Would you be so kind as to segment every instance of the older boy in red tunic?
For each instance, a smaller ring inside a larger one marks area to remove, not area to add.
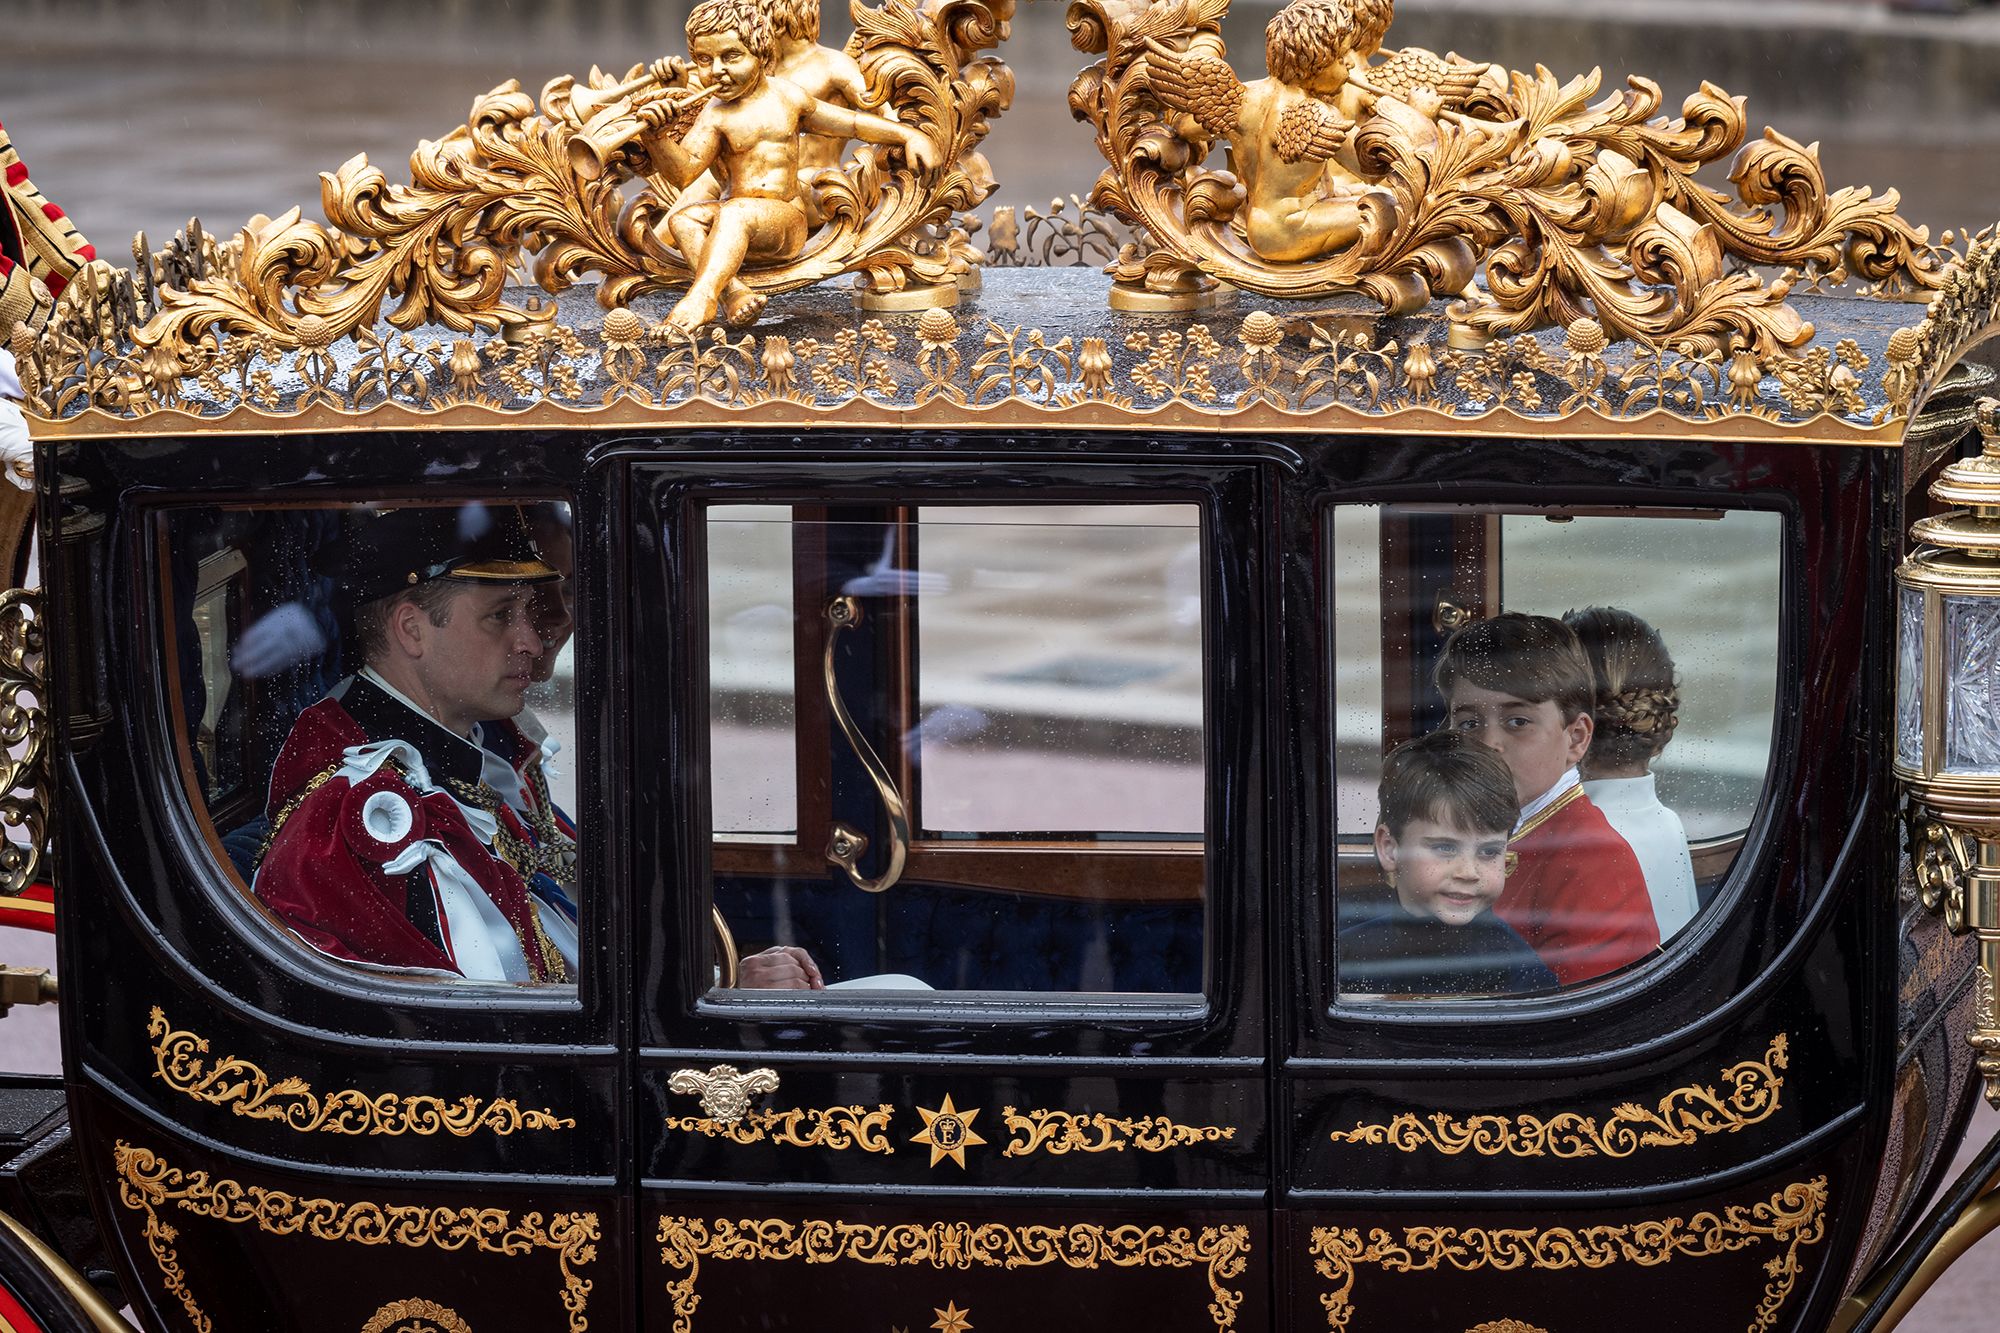
[[[1632,851],[1583,792],[1578,769],[1593,734],[1594,677],[1574,632],[1558,619],[1509,613],[1464,627],[1450,639],[1436,669],[1435,681],[1449,704],[1451,726],[1499,753],[1513,776],[1523,812],[1509,847],[1518,860],[1494,911],[1524,937],[1565,985],[1591,980],[1639,960],[1657,950],[1661,940],[1641,869]]]

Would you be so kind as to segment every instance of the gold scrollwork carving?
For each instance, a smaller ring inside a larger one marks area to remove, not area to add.
[[[1468,1330],[1467,1333],[1547,1333],[1547,1330],[1514,1319],[1501,1320],[1484,1322]]]
[[[1331,1330],[1347,1329],[1353,1314],[1352,1291],[1359,1267],[1376,1266],[1390,1273],[1531,1269],[1543,1273],[1577,1268],[1602,1269],[1622,1262],[1654,1267],[1680,1256],[1698,1258],[1737,1252],[1767,1240],[1785,1246],[1784,1252],[1762,1265],[1767,1281],[1749,1326],[1750,1333],[1772,1330],[1801,1273],[1799,1249],[1819,1243],[1824,1236],[1827,1179],[1787,1185],[1765,1202],[1697,1213],[1693,1216],[1573,1229],[1417,1227],[1403,1227],[1400,1241],[1387,1229],[1314,1228],[1309,1246],[1315,1272],[1332,1287],[1319,1295]]]
[[[1962,257],[1946,271],[1919,324],[1897,331],[1891,338],[1883,384],[1888,414],[1906,417],[1917,409],[1966,351],[1986,337],[2000,321],[2000,226],[1987,228],[1973,237]]]
[[[1465,293],[1453,316],[1481,336],[1502,336],[1591,316],[1617,337],[1724,354],[1738,341],[1765,357],[1803,344],[1813,332],[1786,300],[1795,279],[1850,273],[1880,289],[1935,290],[1946,266],[1946,251],[1896,213],[1897,194],[1850,188],[1829,193],[1816,151],[1772,130],[1750,143],[1743,101],[1706,82],[1668,119],[1660,86],[1639,76],[1600,101],[1597,71],[1564,83],[1542,68],[1528,75],[1412,49],[1380,51],[1389,15],[1372,27],[1365,16],[1301,0],[1281,11],[1266,33],[1270,77],[1244,84],[1223,57],[1224,0],[1072,0],[1067,15],[1074,45],[1101,58],[1072,82],[1070,108],[1092,126],[1107,165],[1090,198],[1146,233],[1151,248],[1129,247],[1109,269],[1123,283],[1166,294],[1217,280],[1260,295],[1294,298],[1357,292],[1400,312]],[[1697,182],[1696,173],[1733,155],[1734,198]],[[1800,270],[1767,284],[1750,265]],[[1466,286],[1481,263],[1487,290],[1475,300]],[[1226,141],[1231,170],[1205,165]]]
[[[1968,1035],[1968,1043],[1976,1053],[1976,1069],[1985,1082],[1987,1099],[1996,1109],[2000,1109],[2000,988],[1996,987],[1995,971],[1983,961],[1976,969],[1975,984],[1975,1011],[1972,1030]]]
[[[153,1151],[120,1140],[112,1150],[121,1205],[143,1216],[143,1236],[169,1294],[178,1299],[197,1333],[213,1333],[213,1325],[190,1288],[173,1246],[179,1232],[160,1215],[170,1207],[188,1216],[238,1225],[254,1225],[259,1231],[278,1236],[306,1235],[318,1240],[458,1251],[469,1246],[483,1253],[515,1257],[547,1249],[555,1253],[562,1281],[560,1298],[567,1315],[567,1333],[588,1333],[587,1304],[593,1283],[581,1271],[595,1260],[601,1227],[596,1213],[514,1214],[499,1208],[404,1205],[308,1198],[174,1167]]]
[[[1430,1150],[1451,1156],[1470,1151],[1482,1156],[1580,1158],[1596,1156],[1623,1158],[1642,1148],[1689,1146],[1706,1136],[1736,1132],[1769,1118],[1779,1107],[1787,1064],[1788,1038],[1782,1032],[1772,1039],[1764,1057],[1727,1066],[1720,1074],[1727,1091],[1700,1085],[1676,1088],[1650,1108],[1631,1103],[1618,1106],[1605,1118],[1568,1111],[1551,1116],[1482,1114],[1459,1119],[1442,1112],[1423,1115],[1404,1111],[1385,1123],[1364,1124],[1331,1133],[1332,1142],[1390,1147],[1403,1152]]]
[[[254,1120],[278,1122],[295,1131],[374,1136],[431,1135],[442,1133],[464,1138],[484,1130],[504,1137],[520,1130],[574,1129],[576,1121],[544,1109],[523,1110],[514,1100],[502,1098],[483,1101],[469,1095],[452,1102],[427,1094],[368,1093],[348,1088],[319,1096],[307,1081],[292,1075],[274,1079],[252,1061],[223,1056],[210,1065],[203,1058],[209,1047],[207,1039],[191,1031],[172,1028],[161,1007],[152,1008],[148,1028],[156,1064],[155,1075],[175,1091],[204,1104],[229,1107],[235,1114]]]
[[[1236,1127],[1182,1125],[1165,1116],[1118,1117],[1100,1113],[1080,1114],[1060,1110],[1034,1109],[1022,1112],[1009,1105],[1001,1110],[1004,1128],[1016,1136],[1008,1141],[1003,1156],[1019,1157],[1041,1152],[1057,1155],[1073,1152],[1093,1153],[1128,1149],[1155,1153],[1199,1143],[1234,1139]]]
[[[363,1326],[361,1333],[472,1333],[470,1327],[454,1310],[425,1299],[412,1299],[393,1302],[384,1306]]]
[[[638,103],[660,91],[643,65],[621,80],[556,78],[534,99],[513,79],[476,98],[467,124],[415,149],[409,186],[393,184],[361,155],[321,178],[327,226],[304,219],[297,209],[246,227],[234,270],[162,292],[163,309],[137,336],[167,370],[204,339],[223,332],[323,354],[330,342],[385,317],[398,330],[435,322],[458,332],[523,330],[548,323],[548,307],[510,305],[502,299],[509,269],[529,251],[535,278],[546,291],[559,293],[587,272],[601,275],[597,300],[615,310],[645,292],[686,287],[694,277],[683,257],[645,235],[651,211],[665,212],[675,191],[659,181],[629,209],[622,188],[639,168],[612,143],[611,160],[580,164],[572,144],[609,118],[636,132]],[[1007,36],[1012,0],[884,0],[850,7],[856,30],[847,46],[875,106],[929,142],[938,164],[919,170],[870,152],[812,175],[813,210],[824,224],[811,239],[773,263],[744,267],[737,278],[758,295],[792,291],[851,272],[880,292],[953,282],[971,257],[961,234],[933,232],[984,198],[994,183],[976,147],[1014,94],[1011,70],[988,55]],[[699,99],[704,90],[683,85],[667,91]]]
[[[39,589],[12,588],[0,593],[0,825],[23,832],[19,839],[0,837],[0,897],[20,895],[39,877],[47,836],[47,782],[46,763],[49,722],[45,705],[44,642]]]
[[[895,1109],[886,1103],[871,1111],[859,1105],[748,1112],[743,1118],[727,1122],[709,1117],[668,1117],[665,1122],[666,1129],[728,1139],[742,1146],[766,1141],[799,1148],[824,1148],[836,1151],[853,1149],[873,1153],[892,1154],[895,1148],[885,1135]]]
[[[662,1264],[679,1274],[666,1284],[674,1309],[673,1333],[690,1333],[700,1297],[696,1291],[702,1259],[824,1264],[844,1261],[878,1265],[927,1265],[938,1269],[1067,1267],[1071,1269],[1204,1269],[1211,1296],[1206,1310],[1218,1333],[1234,1328],[1245,1293],[1234,1285],[1248,1269],[1250,1230],[1243,1226],[1188,1228],[1129,1225],[1012,1226],[996,1223],[936,1222],[879,1225],[836,1220],[716,1219],[664,1216],[657,1223]]]

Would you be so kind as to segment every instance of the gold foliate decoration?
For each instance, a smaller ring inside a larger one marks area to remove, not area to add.
[[[1972,1028],[1968,1035],[1968,1043],[1975,1050],[1977,1074],[1985,1081],[1987,1099],[1996,1109],[2000,1109],[2000,987],[1996,987],[1995,972],[1983,963],[1976,968],[1975,987],[1975,1011]]]
[[[1945,273],[1919,324],[1892,335],[1888,365],[1882,381],[1890,415],[1908,417],[1956,364],[1963,352],[1987,335],[2000,320],[2000,224],[1986,229],[1972,238],[1963,257]]]
[[[0,898],[22,894],[40,877],[47,835],[47,761],[50,720],[46,706],[43,624],[39,589],[10,588],[0,594],[0,826],[21,832],[19,838],[0,836]]]
[[[1100,1113],[1080,1114],[1057,1110],[1035,1109],[1022,1112],[1009,1105],[1001,1109],[1002,1124],[1014,1137],[1007,1144],[1003,1155],[1012,1158],[1042,1152],[1057,1156],[1072,1152],[1091,1153],[1131,1150],[1156,1153],[1190,1145],[1234,1139],[1236,1127],[1192,1126],[1178,1123],[1165,1116],[1118,1117]]]
[[[923,1128],[913,1135],[910,1142],[930,1148],[929,1166],[934,1167],[947,1158],[964,1170],[966,1149],[986,1144],[987,1140],[970,1128],[980,1109],[961,1110],[955,1107],[948,1093],[937,1110],[921,1107],[916,1108],[924,1123]]]
[[[1578,1228],[1471,1228],[1420,1226],[1402,1228],[1400,1239],[1388,1229],[1313,1228],[1309,1246],[1315,1271],[1331,1288],[1319,1294],[1331,1330],[1347,1329],[1354,1313],[1353,1290],[1358,1270],[1369,1265],[1396,1274],[1533,1269],[1537,1274],[1581,1268],[1601,1269],[1624,1263],[1656,1268],[1678,1257],[1699,1258],[1738,1252],[1767,1241],[1785,1248],[1762,1265],[1767,1281],[1747,1328],[1753,1333],[1773,1329],[1801,1274],[1800,1249],[1817,1244],[1824,1236],[1828,1181],[1821,1177],[1786,1186],[1767,1201],[1698,1213],[1692,1216]]]
[[[1249,1229],[1243,1225],[1199,1228],[1089,1224],[1012,1226],[998,1223],[948,1222],[873,1224],[836,1220],[714,1219],[662,1216],[657,1224],[662,1264],[677,1275],[666,1283],[674,1314],[673,1333],[692,1333],[701,1260],[830,1263],[1014,1270],[1060,1266],[1075,1270],[1122,1269],[1200,1269],[1205,1273],[1210,1297],[1206,1311],[1217,1333],[1234,1329],[1245,1293],[1234,1284],[1246,1273],[1250,1248]]]
[[[371,1093],[348,1089],[317,1095],[307,1081],[295,1076],[273,1078],[255,1063],[231,1056],[207,1062],[208,1040],[192,1031],[173,1028],[159,1006],[152,1008],[148,1028],[156,1065],[154,1075],[175,1091],[203,1104],[228,1107],[234,1114],[253,1120],[277,1122],[297,1132],[370,1136],[435,1135],[441,1133],[463,1138],[485,1131],[504,1137],[520,1130],[574,1129],[576,1121],[546,1109],[524,1110],[512,1099],[500,1098],[483,1101],[470,1095],[451,1101],[427,1094]]]
[[[581,1271],[594,1261],[601,1230],[596,1213],[514,1214],[499,1208],[403,1205],[310,1198],[174,1167],[153,1151],[120,1140],[112,1150],[121,1205],[143,1216],[143,1236],[168,1293],[177,1298],[196,1333],[213,1333],[213,1325],[193,1293],[173,1247],[179,1232],[161,1217],[168,1209],[185,1216],[235,1225],[250,1225],[267,1234],[373,1246],[388,1245],[455,1252],[469,1247],[485,1254],[516,1257],[540,1251],[555,1252],[561,1279],[560,1299],[567,1316],[567,1333],[588,1333],[587,1303],[593,1284]]]
[[[1071,0],[1067,18],[1076,48],[1103,57],[1072,82],[1070,108],[1091,125],[1107,165],[1090,199],[1144,232],[1145,245],[1128,247],[1108,270],[1126,285],[1166,294],[1220,281],[1267,297],[1308,298],[1359,292],[1393,311],[1413,311],[1435,297],[1463,297],[1453,315],[1469,333],[1496,337],[1592,317],[1617,338],[1724,355],[1738,339],[1766,358],[1803,344],[1812,332],[1788,302],[1790,278],[1767,284],[1742,266],[1797,268],[1805,278],[1837,272],[1884,290],[1935,289],[1948,256],[1896,212],[1896,193],[1827,189],[1815,151],[1771,130],[1749,145],[1743,102],[1706,83],[1668,120],[1659,86],[1640,77],[1598,102],[1598,72],[1562,83],[1542,68],[1529,75],[1415,49],[1383,51],[1391,6],[1335,6],[1327,0],[1293,0],[1266,29],[1267,78],[1243,83],[1227,63],[1220,28],[1229,0]],[[1733,154],[1734,198],[1696,182],[1694,173]],[[1230,171],[1204,165],[1220,144],[1229,146]],[[1482,265],[1486,291],[1467,290]]]
[[[1728,423],[1737,438],[1896,446],[1902,413],[1888,398],[1887,364],[1915,401],[1918,373],[1972,332],[1938,333],[1945,298],[1961,303],[1983,269],[1957,264],[1923,335],[1889,326],[1884,303],[1834,297],[1875,331],[1768,356],[1739,340],[1724,353],[1614,343],[1604,323],[1586,315],[1559,330],[1501,338],[1474,349],[1453,346],[1449,321],[1437,312],[1377,321],[1282,305],[1151,324],[1108,336],[1103,317],[1080,314],[1101,300],[1106,278],[1082,268],[990,271],[980,300],[1004,312],[1026,297],[1054,313],[1042,327],[962,311],[863,317],[821,292],[802,296],[784,334],[682,333],[666,320],[624,307],[597,317],[581,297],[564,297],[561,317],[506,338],[450,335],[434,338],[369,327],[327,347],[289,348],[266,336],[207,337],[168,358],[76,320],[52,324],[22,362],[28,405],[49,438],[213,430],[337,429],[363,413],[379,424],[501,426],[531,414],[539,427],[657,426],[663,413],[682,425],[897,425],[1014,429],[1051,420],[1148,430],[1209,428],[1222,417],[1245,428],[1312,432],[1370,428],[1399,413],[1421,413],[1424,428],[1464,424],[1511,435],[1522,423],[1581,436],[1673,433],[1678,423]]]
[[[544,87],[539,103],[511,80],[476,98],[467,124],[414,151],[410,186],[394,185],[361,155],[321,178],[326,226],[290,213],[250,221],[230,269],[162,292],[162,309],[136,336],[166,374],[219,334],[307,352],[386,320],[399,331],[433,323],[462,334],[527,331],[551,321],[548,306],[504,299],[508,271],[530,256],[535,280],[552,294],[593,273],[600,303],[612,310],[647,292],[687,288],[698,279],[738,318],[753,318],[764,297],[851,273],[879,292],[952,282],[975,258],[952,217],[982,200],[993,184],[976,146],[1012,98],[1013,76],[1002,62],[983,55],[1006,37],[1013,0],[854,0],[854,32],[844,52],[817,46],[815,33],[795,49],[784,34],[763,33],[758,63],[783,76],[743,94],[676,59],[662,59],[615,80],[595,71],[583,86],[565,75]],[[731,182],[719,194],[704,169],[686,178],[692,212],[762,202],[797,218],[798,235],[734,273],[727,291],[687,262],[671,211],[681,200],[682,136],[714,138],[699,122],[719,88],[734,113],[772,112],[756,122],[795,164],[767,183],[734,141],[722,141],[716,172]],[[902,160],[865,146],[841,166],[837,124],[851,137],[884,138],[869,126],[888,126],[905,148]],[[797,89],[795,80],[838,83],[864,105],[843,108]],[[798,73],[792,63],[845,63],[841,76]],[[813,139],[834,141],[831,160],[815,168]],[[644,172],[650,185],[628,204],[622,186]]]
[[[1521,1321],[1510,1319],[1484,1322],[1468,1330],[1467,1333],[1548,1333],[1548,1331]]]
[[[1720,1071],[1724,1090],[1698,1084],[1672,1090],[1651,1107],[1627,1102],[1602,1117],[1568,1110],[1551,1116],[1483,1114],[1460,1118],[1444,1113],[1402,1113],[1383,1123],[1365,1123],[1331,1133],[1332,1142],[1389,1147],[1402,1152],[1432,1151],[1451,1156],[1469,1151],[1486,1157],[1624,1158],[1643,1148],[1685,1147],[1716,1134],[1735,1133],[1769,1118],[1779,1108],[1787,1065],[1788,1038],[1782,1033],[1774,1037],[1762,1059],[1741,1061]]]
[[[894,1147],[885,1134],[894,1113],[894,1106],[884,1104],[871,1111],[859,1105],[773,1111],[749,1111],[743,1118],[727,1122],[708,1117],[668,1117],[665,1122],[666,1129],[723,1138],[740,1145],[765,1142],[794,1147],[893,1154]]]
[[[393,1302],[384,1306],[362,1326],[361,1333],[472,1333],[470,1327],[454,1310],[424,1299],[412,1299]]]

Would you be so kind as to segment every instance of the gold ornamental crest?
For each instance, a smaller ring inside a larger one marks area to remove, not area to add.
[[[1244,82],[1226,60],[1221,25],[1229,0],[1072,0],[1067,16],[1074,45],[1102,58],[1078,75],[1068,96],[1073,114],[1090,124],[1107,164],[1090,198],[1144,233],[1109,269],[1127,294],[1196,295],[1218,284],[1277,298],[1360,294],[1399,314],[1445,298],[1461,346],[1591,318],[1613,339],[1725,356],[1737,344],[1765,358],[1803,346],[1814,332],[1787,300],[1795,282],[1854,277],[1882,291],[1935,291],[1952,255],[1898,215],[1896,193],[1828,189],[1815,150],[1772,130],[1748,144],[1744,101],[1706,82],[1668,119],[1660,86],[1639,76],[1601,99],[1598,71],[1562,82],[1543,67],[1528,75],[1455,55],[1387,47],[1393,0],[1291,0],[1266,28],[1266,77]],[[1695,180],[1696,171],[1733,155],[1734,198]],[[1210,166],[1215,149],[1227,150],[1227,169]],[[1754,267],[1788,271],[1768,281]]]
[[[925,289],[935,304],[951,304],[974,255],[954,216],[984,200],[994,183],[977,145],[1013,98],[1012,72],[988,52],[1006,38],[1013,0],[853,0],[854,33],[841,49],[820,45],[818,6],[810,0],[702,0],[687,19],[689,59],[667,55],[615,79],[594,68],[583,84],[566,75],[545,85],[538,103],[512,79],[475,99],[468,122],[411,155],[412,185],[394,185],[361,154],[321,178],[326,226],[298,214],[253,219],[242,233],[233,269],[162,293],[161,309],[135,336],[162,375],[181,369],[186,353],[216,333],[252,337],[282,348],[321,349],[383,317],[398,330],[437,324],[458,332],[523,332],[553,319],[552,305],[505,300],[509,271],[531,257],[534,280],[552,294],[594,274],[598,304],[615,313],[646,292],[681,291],[670,321],[686,332],[719,316],[734,324],[754,321],[767,298],[850,273],[877,294]]]

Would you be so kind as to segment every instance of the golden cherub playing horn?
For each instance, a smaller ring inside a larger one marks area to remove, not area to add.
[[[1198,301],[1218,283],[1276,298],[1318,298],[1358,292],[1399,313],[1448,297],[1459,333],[1476,340],[1591,317],[1612,335],[1711,353],[1741,341],[1766,352],[1800,345],[1812,332],[1786,302],[1787,283],[1766,283],[1750,265],[1850,272],[1874,284],[1934,287],[1942,267],[1926,233],[1895,214],[1896,197],[1849,189],[1827,195],[1814,151],[1772,132],[1737,155],[1734,199],[1695,180],[1695,172],[1745,144],[1743,105],[1708,84],[1686,101],[1678,122],[1660,116],[1661,89],[1640,77],[1596,104],[1597,72],[1561,84],[1544,69],[1529,75],[1412,48],[1386,51],[1392,0],[1291,0],[1266,28],[1267,77],[1244,83],[1226,62],[1220,24],[1229,0],[1071,0],[1068,21],[1077,48],[1104,56],[1071,84],[1071,111],[1091,124],[1107,164],[1091,196],[1142,234],[1112,265],[1114,306]],[[1216,143],[1228,145],[1227,170],[1204,165]]]
[[[329,229],[292,213],[246,227],[237,271],[171,293],[137,340],[166,358],[216,330],[259,336],[286,347],[339,338],[383,316],[398,329],[434,322],[459,331],[502,330],[549,320],[553,307],[509,303],[504,288],[515,259],[532,255],[535,281],[553,293],[594,272],[599,303],[617,309],[644,292],[682,290],[668,323],[687,333],[720,314],[734,324],[755,320],[769,296],[852,273],[868,293],[902,293],[948,305],[974,256],[951,222],[994,187],[977,145],[1012,98],[1012,74],[988,52],[1006,38],[1014,0],[851,0],[855,31],[844,50],[819,45],[818,6],[810,0],[703,0],[686,20],[690,59],[662,57],[614,79],[594,70],[583,84],[564,76],[545,86],[539,106],[513,80],[476,99],[469,124],[413,153],[411,187],[392,186],[361,156],[321,179]],[[623,187],[638,176],[648,184],[632,198]]]

